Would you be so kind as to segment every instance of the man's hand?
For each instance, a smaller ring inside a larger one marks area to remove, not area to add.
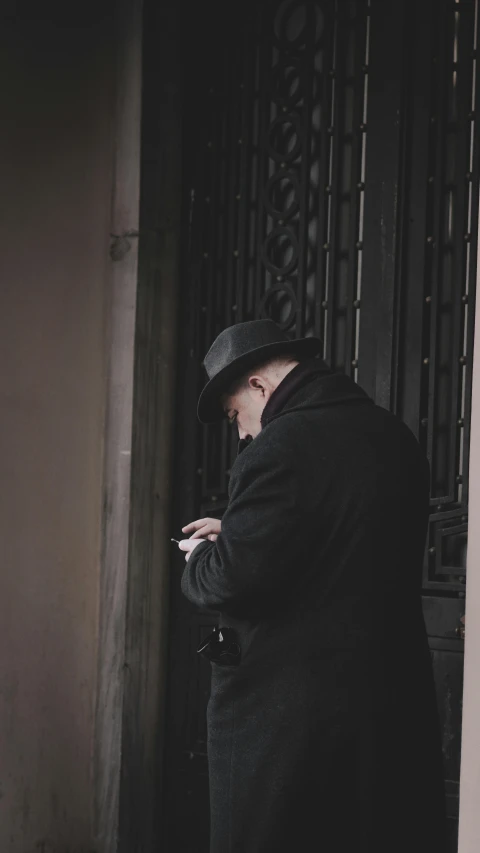
[[[218,535],[221,531],[221,522],[217,519],[207,517],[194,521],[182,528],[182,532],[186,534],[190,534],[190,540],[195,540],[200,538],[207,539],[211,541],[216,541]]]
[[[194,538],[190,538],[188,539],[181,540],[178,544],[179,549],[186,552],[185,557],[185,562],[190,558],[191,554],[198,545],[202,542],[208,541],[206,539]]]

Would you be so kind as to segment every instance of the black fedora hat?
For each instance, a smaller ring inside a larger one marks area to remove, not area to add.
[[[214,341],[204,360],[204,366],[209,380],[199,397],[198,406],[198,418],[203,423],[212,423],[224,417],[220,399],[231,383],[250,368],[276,356],[291,354],[300,358],[317,356],[322,350],[322,344],[320,338],[312,337],[290,340],[273,320],[266,319],[238,323],[223,330]]]

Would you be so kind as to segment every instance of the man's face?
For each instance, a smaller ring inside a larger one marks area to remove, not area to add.
[[[270,383],[261,377],[253,376],[248,378],[248,383],[234,394],[225,394],[222,399],[223,408],[230,423],[237,426],[240,440],[249,436],[254,438],[261,432],[261,417],[266,404],[274,389],[270,387]]]

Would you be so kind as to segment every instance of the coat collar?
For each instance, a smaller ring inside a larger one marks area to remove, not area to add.
[[[333,405],[356,400],[360,402],[374,403],[366,393],[348,376],[334,372],[317,359],[306,359],[294,368],[284,379],[275,390],[264,409],[261,421],[263,428],[274,419],[287,412]]]

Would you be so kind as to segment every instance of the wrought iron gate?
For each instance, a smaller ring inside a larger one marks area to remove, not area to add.
[[[397,412],[411,427],[429,454],[432,471],[432,509],[424,575],[424,607],[436,674],[443,728],[446,777],[454,852],[458,800],[463,654],[460,619],[464,612],[465,559],[468,511],[468,463],[478,207],[479,96],[477,50],[478,0],[252,0],[238,4],[208,0],[197,10],[184,58],[186,93],[185,130],[185,245],[176,508],[178,526],[200,515],[220,516],[226,504],[228,476],[236,445],[225,425],[200,428],[195,419],[196,399],[204,381],[201,360],[217,333],[236,321],[271,316],[293,337],[314,333],[323,337],[326,359],[337,369],[352,375],[378,403]],[[199,639],[211,629],[210,620],[183,601],[177,581],[173,581],[167,775],[168,850],[199,852],[208,850],[208,806],[205,711],[209,690],[209,668],[194,655]],[[175,558],[174,573],[181,569],[181,558]]]

